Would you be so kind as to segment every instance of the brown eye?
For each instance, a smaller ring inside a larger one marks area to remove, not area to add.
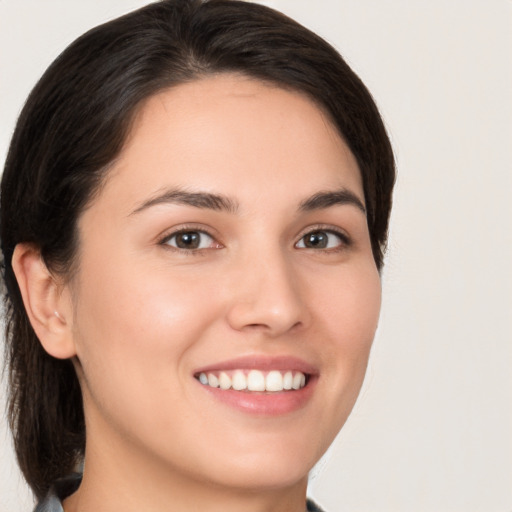
[[[347,237],[339,233],[328,230],[316,230],[308,233],[303,236],[296,245],[297,248],[318,249],[332,249],[346,245],[348,245]]]
[[[303,238],[305,247],[310,248],[326,248],[328,244],[328,236],[326,232],[316,231],[318,232],[309,233]]]
[[[199,231],[181,231],[170,236],[165,242],[169,246],[184,250],[195,250],[209,248],[213,246],[214,242],[213,238],[205,232]]]

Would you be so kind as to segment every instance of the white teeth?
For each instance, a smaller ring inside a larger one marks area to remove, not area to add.
[[[262,372],[257,370],[251,370],[248,375],[247,380],[247,389],[250,391],[265,391],[265,378]]]
[[[236,390],[242,390],[247,389],[247,379],[245,375],[242,371],[238,370],[234,373],[232,380],[232,388]]]
[[[265,386],[267,391],[283,391],[283,377],[279,371],[272,371],[267,374],[265,381]]]
[[[289,371],[283,372],[275,370],[270,371],[266,374],[259,370],[251,370],[247,373],[240,369],[233,372],[223,371],[217,374],[211,373],[207,374],[203,372],[199,374],[198,380],[204,385],[224,390],[233,389],[237,391],[274,392],[280,392],[284,390],[298,390],[304,387],[306,383],[306,376],[301,372],[295,372]]]
[[[291,371],[287,371],[289,372],[286,372],[283,378],[283,389],[288,390],[292,389],[293,379],[293,375]]]
[[[219,384],[220,388],[225,390],[230,388],[231,386],[231,380],[229,376],[225,373],[221,372],[219,376]]]
[[[304,380],[304,384],[302,378],[303,380],[304,375],[300,373],[297,373],[293,378],[292,388],[295,390],[297,390],[301,388],[305,384],[305,377]]]
[[[218,379],[215,375],[210,373],[209,375],[208,373],[208,385],[211,387],[215,387],[213,388],[219,387],[219,381]]]

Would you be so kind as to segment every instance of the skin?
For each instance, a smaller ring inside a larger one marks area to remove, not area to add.
[[[358,163],[323,112],[303,95],[236,75],[219,75],[179,86],[150,98],[140,111],[123,151],[114,163],[104,187],[78,221],[80,240],[77,272],[69,282],[61,283],[44,270],[34,248],[20,246],[15,253],[15,267],[33,324],[46,350],[57,357],[73,357],[84,395],[87,438],[86,463],[82,487],[64,503],[66,512],[156,511],[171,510],[304,512],[308,472],[329,446],[350,413],[362,383],[380,309],[380,278],[373,259],[365,213],[352,202],[304,211],[300,203],[320,192],[347,190],[365,204]],[[298,410],[274,416],[249,414],[214,399],[193,376],[197,368],[239,356],[297,356],[315,367],[318,379],[310,399]],[[221,194],[237,204],[236,211],[198,207],[173,201],[147,204],[166,189]],[[203,232],[200,249],[177,249],[172,235],[183,228]],[[330,241],[327,248],[306,247],[304,235],[320,231]]]

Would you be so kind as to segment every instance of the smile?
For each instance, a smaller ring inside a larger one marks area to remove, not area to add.
[[[295,391],[304,388],[307,382],[307,376],[304,372],[290,370],[284,371],[275,370],[267,371],[253,369],[249,370],[239,369],[214,372],[201,372],[196,377],[203,385],[224,390],[230,390],[250,392],[272,392]]]
[[[285,355],[276,355],[272,356],[252,354],[228,360],[220,361],[195,369],[193,376],[202,392],[200,396],[205,396],[224,404],[233,409],[258,416],[267,418],[279,416],[295,412],[306,407],[314,395],[320,376],[319,368],[301,358]]]

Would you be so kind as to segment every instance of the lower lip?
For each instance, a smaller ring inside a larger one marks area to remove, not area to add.
[[[305,407],[312,395],[318,378],[310,377],[306,386],[298,390],[278,392],[253,392],[237,391],[232,389],[226,390],[211,387],[197,382],[203,389],[216,399],[234,408],[247,413],[258,415],[275,416],[287,414]]]

